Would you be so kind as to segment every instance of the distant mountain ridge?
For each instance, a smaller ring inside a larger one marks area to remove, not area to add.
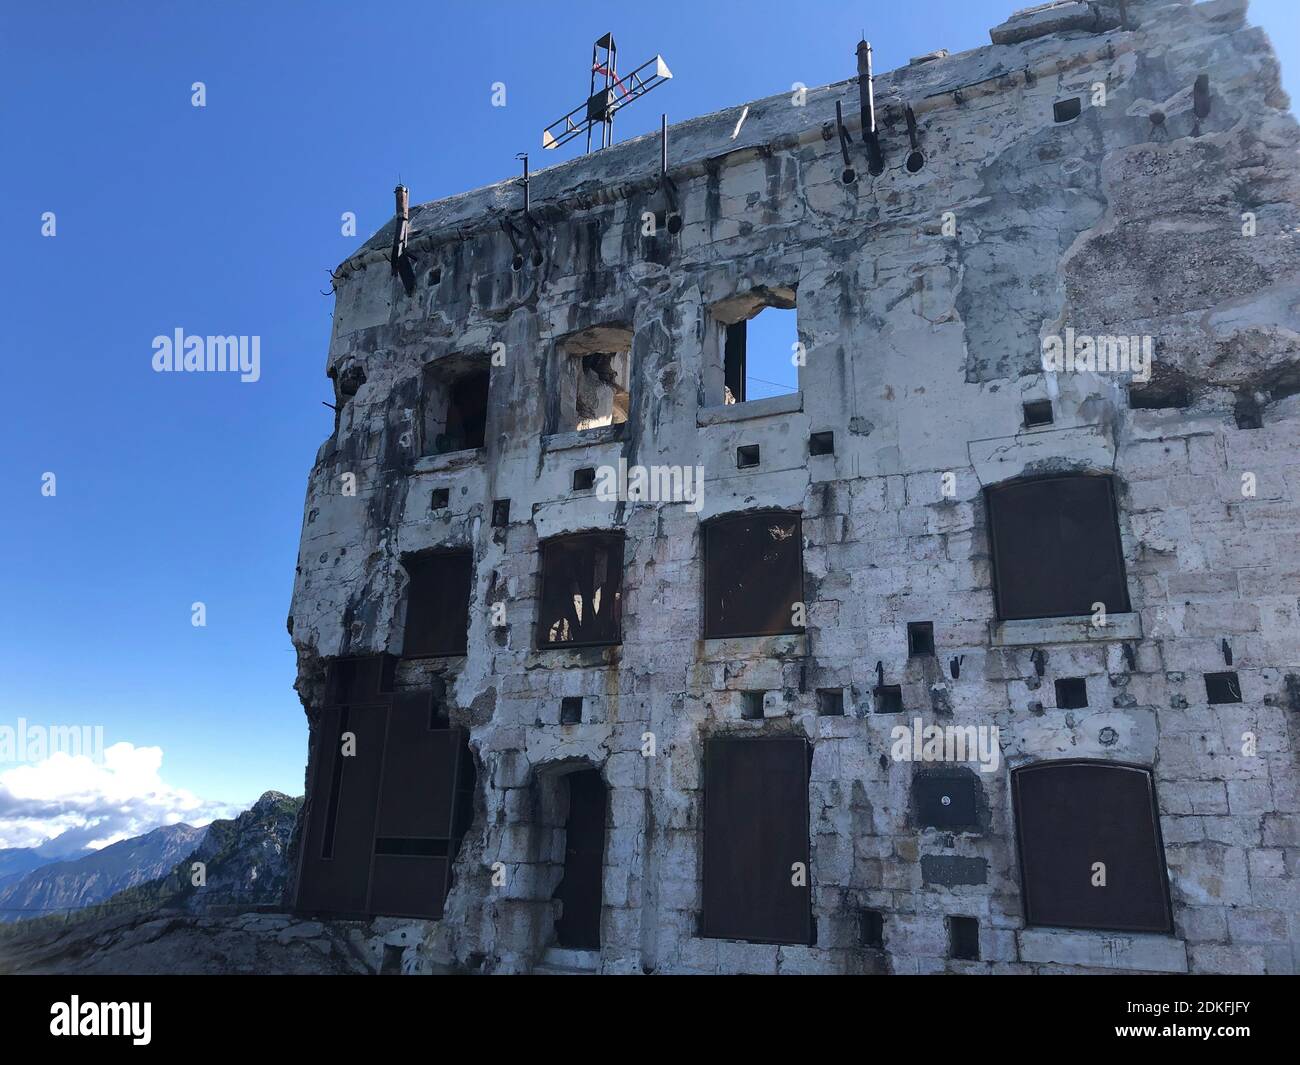
[[[208,831],[182,823],[163,827],[70,860],[45,861],[37,854],[11,857],[11,863],[20,866],[26,860],[36,859],[39,864],[0,882],[0,922],[9,922],[82,908],[104,901],[120,891],[156,878],[198,847]]]
[[[35,848],[14,848],[0,849],[0,887],[21,877],[39,867],[60,861],[71,861],[93,852],[84,849],[70,854],[62,855],[46,854],[43,847]]]

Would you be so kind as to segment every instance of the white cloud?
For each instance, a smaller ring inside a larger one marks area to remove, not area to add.
[[[87,756],[58,752],[40,762],[0,772],[0,848],[37,846],[58,836],[58,852],[67,853],[89,847],[95,849],[181,820],[197,827],[238,812],[243,807],[202,799],[187,790],[167,784],[160,775],[164,751],[159,747],[136,747],[126,741],[107,746],[98,762]]]

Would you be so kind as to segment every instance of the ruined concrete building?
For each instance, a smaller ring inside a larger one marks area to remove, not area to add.
[[[980,50],[925,55],[894,71],[749,103],[669,130],[635,139],[531,175],[527,217],[519,180],[411,208],[340,266],[329,362],[338,420],[310,475],[291,621],[312,739],[294,904],[303,913],[376,917],[407,969],[512,972],[1287,972],[1297,969],[1300,679],[1300,142],[1269,43],[1238,0],[1063,2],[1013,14]],[[746,399],[746,342],[758,314],[797,314],[797,392]]]

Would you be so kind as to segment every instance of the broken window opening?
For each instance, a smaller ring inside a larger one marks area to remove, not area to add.
[[[802,633],[805,629],[802,609],[803,584],[801,516],[790,512],[761,512],[714,519],[704,525],[705,606],[704,635],[708,639]]]
[[[1020,768],[1012,772],[1013,809],[1016,819],[1026,923],[1030,925],[1112,931],[1166,933],[1172,931],[1166,869],[1152,776],[1148,768],[1101,762],[1047,762]]]
[[[704,381],[705,403],[709,406],[731,405],[774,396],[795,393],[799,390],[799,369],[803,362],[797,324],[796,293],[794,287],[760,288],[722,301],[711,308],[718,323],[716,361],[705,366]]]
[[[629,419],[631,400],[630,396],[632,331],[623,325],[592,326],[559,342],[559,410],[556,431],[584,431],[623,424]]]
[[[541,546],[541,585],[538,645],[539,649],[621,644],[621,592],[623,569],[624,535],[618,533],[587,533],[554,538]]]
[[[490,376],[485,359],[452,356],[426,365],[423,370],[421,391],[423,453],[427,455],[482,448],[485,444]]]
[[[1112,479],[1108,476],[1078,474],[1058,477],[1010,482],[984,489],[992,544],[994,591],[998,618],[1005,620],[1036,619],[1092,615],[1100,602],[1108,614],[1130,610]]]
[[[470,550],[437,552],[407,557],[404,562],[408,577],[403,657],[447,657],[467,654],[470,596],[473,577],[473,555]]]

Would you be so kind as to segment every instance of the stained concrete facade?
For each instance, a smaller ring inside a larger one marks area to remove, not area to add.
[[[885,171],[870,174],[859,127],[858,81],[755,101],[734,140],[740,106],[670,127],[669,162],[683,225],[643,236],[643,214],[663,210],[657,136],[642,137],[534,174],[530,193],[542,254],[514,268],[504,214],[525,234],[517,181],[413,208],[410,230],[413,293],[390,271],[391,223],[339,268],[329,361],[341,409],[310,476],[291,618],[302,698],[312,718],[333,656],[402,651],[408,555],[450,545],[474,552],[467,655],[401,662],[398,686],[444,685],[453,723],[468,726],[478,771],[473,825],[460,850],[444,920],[409,926],[407,970],[454,965],[510,973],[545,965],[564,853],[562,774],[595,766],[609,787],[600,954],[583,962],[607,972],[1295,972],[1299,958],[1300,450],[1300,142],[1269,44],[1237,0],[1192,3],[1129,0],[1125,26],[1116,3],[1059,3],[1011,17],[982,49],[918,61],[874,79]],[[1152,769],[1174,922],[1170,935],[1027,926],[1009,776],[1017,767],[1055,758],[1109,761]],[[710,735],[797,735],[809,740],[812,945],[782,946],[701,937],[702,755]],[[998,622],[984,489],[1047,471],[1113,474],[1130,610],[1110,617]],[[704,640],[701,522],[761,506],[802,515],[805,633]],[[625,532],[621,645],[538,651],[539,542],[589,529]],[[974,830],[944,831],[917,824],[911,779],[925,767],[891,758],[891,729],[914,720],[998,728],[998,771],[977,773],[981,820]],[[792,289],[806,358],[796,395],[725,406],[718,379],[725,320]],[[599,326],[631,337],[626,423],[566,432],[561,383],[574,339]],[[491,360],[484,447],[420,454],[423,367]],[[1042,338],[1065,332],[1153,337],[1155,372],[1141,408],[1124,373],[1042,371]],[[704,469],[703,503],[605,502],[573,487],[573,471],[620,461]],[[980,960],[953,959],[947,919],[976,917]],[[1203,674],[1233,670],[1242,701],[1210,704]],[[1088,707],[1057,709],[1053,679],[1084,678]],[[935,655],[908,656],[907,623],[933,621]],[[874,712],[880,678],[902,687],[902,715]],[[844,183],[835,102],[842,101],[856,181]],[[904,106],[915,114],[924,165],[910,172]],[[1023,404],[1050,399],[1053,423],[1026,429]],[[861,911],[880,914],[882,946],[862,945]],[[844,716],[818,715],[818,692],[842,689]],[[561,699],[583,696],[582,722],[560,725]],[[834,454],[809,456],[810,433],[833,431]],[[762,719],[744,717],[744,692],[764,691]],[[760,464],[738,470],[737,447],[756,444]],[[1053,104],[1078,97],[1080,115],[1059,122]],[[509,499],[508,523],[492,527],[493,502]],[[1208,115],[1193,86],[1207,75]]]

